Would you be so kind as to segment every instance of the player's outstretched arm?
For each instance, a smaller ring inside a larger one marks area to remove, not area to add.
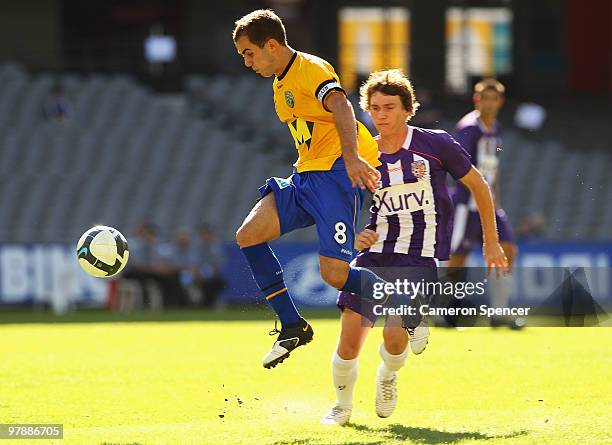
[[[495,179],[495,183],[493,186],[493,196],[494,200],[495,210],[497,210],[501,208],[500,202],[499,189],[499,170],[498,172]]]
[[[325,100],[325,107],[332,112],[337,130],[339,134],[342,149],[342,153],[348,175],[353,187],[358,186],[363,189],[367,188],[374,194],[379,176],[379,172],[358,155],[358,144],[357,125],[353,108],[344,94],[338,91],[332,91]]]
[[[370,229],[366,229],[356,235],[355,242],[355,249],[359,251],[370,247],[377,241],[379,237],[378,233]]]
[[[500,244],[496,225],[494,205],[490,189],[487,183],[480,172],[473,166],[464,177],[459,181],[466,186],[470,191],[476,202],[478,208],[483,230],[483,255],[488,268],[494,267],[498,275],[508,272],[508,261],[504,251]]]

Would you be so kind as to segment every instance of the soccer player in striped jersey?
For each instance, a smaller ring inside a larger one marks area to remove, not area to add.
[[[453,206],[446,184],[447,172],[472,192],[480,212],[485,238],[483,252],[486,264],[503,272],[507,267],[507,259],[498,241],[493,202],[489,188],[481,174],[470,162],[469,156],[455,140],[444,131],[423,129],[406,124],[418,108],[410,81],[400,70],[390,70],[372,73],[360,91],[361,107],[370,113],[379,133],[378,144],[381,180],[374,194],[370,223],[356,238],[356,248],[360,251],[355,261],[356,266],[377,268],[377,272],[388,268],[402,267],[412,279],[437,280],[436,268],[439,260],[445,260],[449,257]],[[327,424],[344,424],[349,420],[352,409],[352,394],[358,371],[358,355],[368,333],[376,319],[372,304],[358,298],[350,292],[342,291],[338,297],[338,306],[342,311],[339,343],[332,359],[333,380],[337,401],[321,422]],[[389,317],[383,331],[383,341],[379,350],[382,360],[376,376],[376,411],[379,417],[389,417],[397,404],[397,371],[404,365],[410,349],[417,355],[424,350],[427,343],[429,332],[426,324],[418,319],[412,327]],[[380,272],[381,278],[391,281],[395,278]]]
[[[237,20],[233,33],[234,43],[246,66],[265,78],[275,76],[272,86],[276,111],[280,120],[288,125],[298,153],[293,175],[288,178],[271,178],[259,189],[261,198],[238,229],[236,239],[249,265],[259,288],[281,321],[282,327],[277,338],[262,364],[269,369],[287,358],[290,352],[312,340],[313,330],[297,311],[284,281],[281,266],[267,243],[284,234],[300,228],[316,225],[319,241],[319,259],[322,278],[331,286],[357,294],[372,301],[375,286],[384,281],[370,270],[349,265],[353,255],[356,220],[360,210],[362,195],[366,187],[373,192],[379,179],[376,143],[366,128],[355,120],[354,111],[332,66],[321,58],[294,50],[287,44],[285,29],[279,17],[270,10],[257,10]]]
[[[491,187],[494,198],[496,220],[501,244],[508,258],[511,269],[518,250],[514,242],[508,218],[500,205],[499,196],[499,151],[502,147],[501,126],[496,117],[504,102],[505,87],[496,79],[484,79],[475,85],[473,99],[475,110],[464,116],[456,126],[455,138],[471,156],[471,161],[482,174]],[[468,189],[459,183],[453,195],[453,202],[455,207],[454,224],[451,242],[451,255],[448,267],[461,268],[465,266],[470,252],[473,248],[482,245],[482,227],[479,219],[475,200]],[[507,307],[511,289],[510,276],[503,275],[490,280],[491,303],[492,307]],[[512,328],[519,329],[524,326],[524,320],[519,318],[490,318],[492,326],[506,325]]]

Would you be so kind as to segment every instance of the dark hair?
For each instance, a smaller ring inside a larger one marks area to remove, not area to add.
[[[283,45],[287,46],[286,34],[284,26],[281,20],[272,10],[266,9],[261,9],[252,12],[244,16],[235,22],[235,27],[233,31],[233,39],[235,43],[240,37],[245,36],[254,44],[262,48],[269,39],[274,39]]]
[[[401,70],[396,69],[373,72],[360,89],[360,106],[365,111],[369,111],[370,99],[375,92],[379,92],[386,95],[399,96],[405,110],[410,113],[408,120],[415,114],[420,104],[416,101],[414,91],[411,82]]]
[[[495,79],[491,78],[487,78],[478,82],[474,87],[474,94],[481,95],[484,91],[488,90],[492,90],[503,96],[505,93],[505,88],[503,84]]]

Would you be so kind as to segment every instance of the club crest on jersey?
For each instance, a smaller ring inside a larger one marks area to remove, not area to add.
[[[414,176],[418,179],[422,179],[425,175],[426,173],[426,169],[425,162],[422,160],[418,160],[411,163],[411,171]]]
[[[286,91],[285,94],[284,94],[287,105],[291,108],[293,108],[295,104],[295,100],[293,95],[291,91]]]

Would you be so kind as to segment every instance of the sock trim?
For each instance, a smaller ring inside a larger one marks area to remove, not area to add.
[[[342,368],[342,370],[349,370],[351,371],[358,366],[358,356],[353,359],[344,359],[340,357],[336,350],[332,357],[332,365],[338,368]]]
[[[287,291],[287,287],[284,287],[284,288],[273,293],[265,297],[267,300],[271,299],[280,294],[286,291]]]
[[[407,359],[409,352],[410,348],[408,343],[405,349],[402,353],[396,355],[392,354],[387,351],[383,342],[380,346],[379,353],[384,362],[389,362],[397,364],[403,362]]]
[[[360,296],[361,292],[356,292],[354,291],[361,288],[361,267],[350,266],[346,281],[343,286],[338,290],[345,291],[355,293]]]
[[[282,280],[275,282],[270,285],[265,287],[266,288],[261,289],[261,292],[264,292],[280,284],[283,284],[283,280]]]

